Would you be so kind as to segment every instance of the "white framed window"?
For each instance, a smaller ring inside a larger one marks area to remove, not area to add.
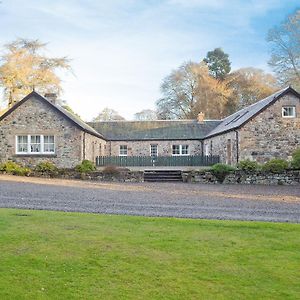
[[[189,146],[187,145],[181,145],[181,155],[188,155],[189,153]]]
[[[173,156],[184,155],[189,155],[189,145],[172,145],[172,154]]]
[[[24,136],[17,136],[16,139],[16,145],[17,143],[16,152],[19,153],[28,153],[28,136],[26,135]]]
[[[128,150],[127,145],[120,145],[119,154],[119,156],[127,156],[128,152]]]
[[[53,135],[19,135],[17,136],[16,137],[16,154],[53,154],[55,153],[55,139]]]
[[[52,135],[45,135],[44,138],[44,153],[54,153],[55,151],[55,145],[54,136]]]
[[[30,138],[30,152],[33,153],[40,153],[42,152],[41,141],[41,136],[39,135],[31,135]]]
[[[287,118],[292,118],[296,117],[296,107],[294,106],[283,106],[282,109],[282,117]]]
[[[150,155],[151,157],[155,157],[158,156],[158,145],[156,144],[151,144],[150,147]]]

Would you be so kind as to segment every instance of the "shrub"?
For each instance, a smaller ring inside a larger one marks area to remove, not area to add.
[[[120,170],[115,166],[108,166],[104,168],[102,172],[107,175],[115,176],[120,174]]]
[[[91,161],[87,160],[83,160],[81,164],[77,165],[75,168],[75,170],[81,173],[88,173],[93,171],[96,170],[95,164]]]
[[[282,159],[273,159],[269,161],[262,166],[262,170],[265,171],[275,173],[280,173],[289,168],[288,162]]]
[[[260,169],[262,167],[255,161],[251,161],[248,159],[246,160],[240,161],[237,166],[237,167],[239,170],[248,171],[255,171]]]
[[[27,176],[31,173],[31,169],[24,167],[23,167],[16,163],[12,161],[8,161],[0,165],[0,171],[10,174],[23,176]]]
[[[212,172],[216,177],[220,183],[222,183],[227,175],[236,170],[235,169],[235,168],[229,165],[219,163],[214,165],[213,165],[211,169]]]
[[[300,148],[298,149],[293,153],[292,158],[291,167],[295,169],[300,169]]]
[[[57,167],[51,162],[47,161],[46,162],[42,162],[37,165],[35,169],[36,171],[45,173],[48,172],[50,173],[53,172],[57,171]]]

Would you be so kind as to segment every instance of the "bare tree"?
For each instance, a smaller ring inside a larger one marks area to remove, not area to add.
[[[98,115],[98,116],[93,119],[93,122],[109,121],[118,120],[125,120],[125,118],[120,115],[119,114],[118,112],[112,109],[108,108],[104,108]]]
[[[288,16],[286,20],[278,26],[275,27],[270,30],[267,37],[267,41],[271,43],[271,58],[269,62],[281,84],[288,85],[293,85],[295,87],[300,89],[300,8],[293,14]]]
[[[135,120],[144,121],[153,120],[157,120],[157,114],[154,110],[148,109],[144,109],[146,110],[143,110],[139,112],[134,114],[134,118]]]

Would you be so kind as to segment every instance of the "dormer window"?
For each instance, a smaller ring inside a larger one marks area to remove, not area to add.
[[[286,106],[282,107],[282,117],[287,118],[292,118],[296,117],[296,110],[295,106]]]

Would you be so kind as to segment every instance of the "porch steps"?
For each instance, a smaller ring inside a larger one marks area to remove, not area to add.
[[[182,171],[180,170],[145,170],[144,173],[144,181],[147,182],[181,182],[183,181],[182,176]]]

